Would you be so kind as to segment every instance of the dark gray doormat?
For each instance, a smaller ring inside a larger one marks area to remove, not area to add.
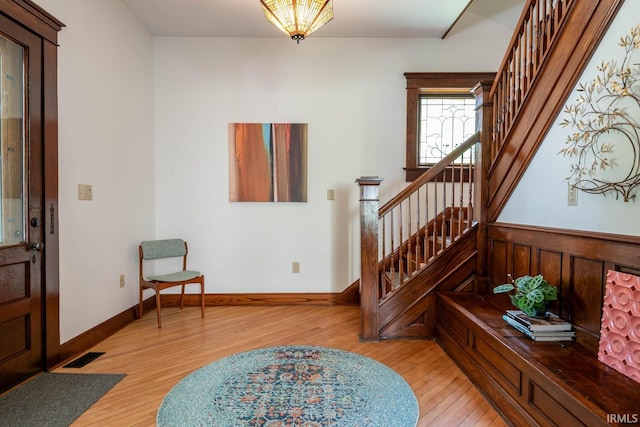
[[[106,353],[102,352],[89,352],[62,367],[67,368],[79,368],[83,367],[89,363]]]
[[[31,426],[46,427],[68,426],[105,394],[123,378],[126,374],[82,374],[42,373],[15,388],[0,398],[0,425],[4,427],[18,427]]]

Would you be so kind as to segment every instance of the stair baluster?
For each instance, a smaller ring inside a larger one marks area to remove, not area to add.
[[[494,102],[493,120],[494,124],[490,164],[494,161],[500,152],[507,136],[522,106],[525,102],[530,89],[538,74],[542,64],[565,20],[571,7],[575,0],[529,0],[529,4],[524,9],[516,28],[505,57],[498,72],[490,95]]]
[[[472,205],[474,194],[474,164],[468,163],[474,159],[473,153],[481,138],[478,132],[430,169],[380,209],[377,218],[382,239],[379,245],[381,250],[378,276],[381,282],[376,287],[380,301],[395,292],[420,271],[428,262],[448,248],[451,243],[472,227],[472,215],[468,210]],[[466,191],[469,198],[468,205],[464,207],[464,195]]]

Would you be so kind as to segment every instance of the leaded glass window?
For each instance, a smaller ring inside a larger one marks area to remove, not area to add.
[[[473,96],[465,95],[431,94],[421,94],[419,100],[419,145],[418,162],[421,167],[435,164],[475,133],[475,100]]]

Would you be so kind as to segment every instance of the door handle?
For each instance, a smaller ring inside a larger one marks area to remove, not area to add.
[[[44,243],[40,242],[34,242],[30,244],[30,249],[33,251],[41,251],[44,247]]]

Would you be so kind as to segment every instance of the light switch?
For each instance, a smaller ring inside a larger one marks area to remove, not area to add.
[[[78,186],[78,200],[92,200],[92,185],[80,184]]]
[[[569,182],[568,187],[568,193],[567,204],[570,206],[577,206],[578,204],[578,199],[577,188],[571,184]]]
[[[327,200],[334,200],[335,198],[335,193],[334,189],[328,189],[327,192]]]

